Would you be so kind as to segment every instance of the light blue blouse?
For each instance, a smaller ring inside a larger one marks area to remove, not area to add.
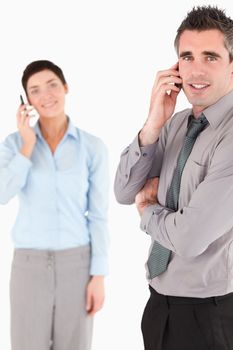
[[[104,275],[108,273],[107,260],[108,245],[109,241],[107,223],[108,191],[109,185],[108,172],[107,149],[100,139],[86,132],[75,127],[69,119],[68,129],[53,155],[42,135],[38,123],[33,127],[38,138],[30,160],[22,155],[19,151],[22,145],[22,140],[20,134],[16,132],[8,136],[0,146],[0,203],[4,204],[17,194],[19,198],[19,211],[12,232],[13,241],[16,248],[26,248],[59,250],[91,244],[91,260],[90,275]]]

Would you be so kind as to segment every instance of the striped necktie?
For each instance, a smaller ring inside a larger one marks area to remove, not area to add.
[[[180,152],[169,190],[168,190],[166,198],[166,207],[175,211],[179,210],[178,209],[178,204],[180,188],[181,178],[184,167],[192,149],[198,135],[209,123],[203,113],[200,118],[196,119],[193,116],[190,122],[188,128],[181,151]],[[154,278],[164,272],[167,268],[169,262],[171,251],[160,244],[156,241],[154,241],[147,263],[150,279]]]

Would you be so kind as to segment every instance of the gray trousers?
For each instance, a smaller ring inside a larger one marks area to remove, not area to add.
[[[12,350],[90,350],[93,324],[93,317],[87,315],[85,310],[86,294],[86,287],[89,280],[90,250],[90,246],[84,246],[80,247],[59,251],[49,251],[30,249],[15,249],[11,275],[10,288],[11,314],[11,336]]]

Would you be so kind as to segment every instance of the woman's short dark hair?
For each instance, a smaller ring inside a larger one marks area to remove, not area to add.
[[[22,80],[21,79],[23,87],[27,95],[27,83],[30,77],[34,74],[44,70],[49,70],[53,72],[62,82],[65,86],[66,82],[66,81],[63,73],[60,67],[59,67],[52,62],[48,60],[38,60],[30,63],[25,69],[23,73]]]
[[[233,61],[233,20],[229,17],[226,16],[225,11],[218,8],[214,6],[199,6],[195,7],[188,13],[186,17],[182,22],[177,31],[177,34],[174,43],[175,48],[178,54],[180,35],[186,30],[195,30],[200,31],[216,29],[223,33],[224,37],[224,42],[225,46],[229,53],[230,61]]]

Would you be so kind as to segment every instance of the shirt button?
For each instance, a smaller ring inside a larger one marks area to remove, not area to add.
[[[125,174],[125,178],[128,178],[128,174]]]
[[[136,156],[139,156],[140,154],[137,150],[135,153]]]
[[[142,153],[143,157],[147,156],[147,153],[143,153],[143,155]]]

